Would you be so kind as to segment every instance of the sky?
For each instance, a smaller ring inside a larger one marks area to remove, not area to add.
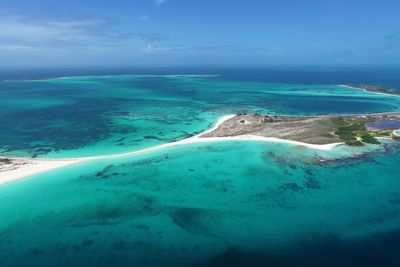
[[[33,0],[0,0],[0,66],[7,66],[202,66],[206,65],[219,66],[278,66],[282,65],[373,66],[400,66],[400,0],[394,0]]]

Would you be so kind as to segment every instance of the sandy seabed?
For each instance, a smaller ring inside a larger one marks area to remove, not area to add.
[[[13,168],[6,169],[0,172],[0,184],[4,184],[42,173],[48,171],[57,169],[83,162],[98,160],[121,158],[159,150],[172,147],[200,143],[214,142],[231,141],[258,141],[289,144],[306,147],[313,149],[324,150],[330,150],[343,143],[336,143],[320,145],[312,144],[289,140],[281,139],[273,137],[267,137],[252,135],[245,135],[226,137],[203,137],[201,136],[213,131],[226,121],[234,117],[236,115],[227,115],[220,118],[217,122],[214,127],[204,132],[192,137],[178,141],[164,144],[148,148],[125,153],[90,157],[61,159],[47,159],[13,158],[14,161],[22,161],[24,164],[19,164]]]

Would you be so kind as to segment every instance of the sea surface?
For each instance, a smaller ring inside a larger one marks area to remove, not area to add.
[[[391,141],[359,148],[340,146],[330,151],[321,151],[281,143],[226,141],[175,147],[129,157],[88,162],[45,173],[0,186],[0,267],[95,266],[178,266],[187,267],[230,266],[399,266],[400,228],[400,143]],[[237,69],[231,70],[193,70],[189,73],[174,69],[160,70],[89,71],[69,70],[54,72],[48,70],[0,73],[0,154],[49,158],[75,157],[121,153],[187,138],[211,127],[220,116],[240,112],[298,115],[367,113],[399,111],[400,98],[370,93],[337,85],[350,82],[372,82],[397,86],[400,82],[396,71],[341,71]]]
[[[304,115],[327,114],[346,114],[400,111],[400,98],[370,93],[357,89],[340,87],[341,82],[324,84],[301,84],[289,83],[292,78],[280,83],[260,80],[258,72],[247,71],[248,75],[243,78],[236,73],[213,70],[212,75],[128,75],[78,76],[55,78],[31,74],[30,78],[3,79],[0,83],[0,153],[12,155],[27,155],[35,157],[76,157],[119,153],[179,140],[192,136],[211,127],[220,116],[241,112],[269,114]]]

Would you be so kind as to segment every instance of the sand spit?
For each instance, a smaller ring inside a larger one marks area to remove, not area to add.
[[[362,91],[374,94],[389,96],[396,97],[400,97],[400,95],[397,94],[393,94],[381,92],[371,91],[373,90],[368,90],[364,88],[358,87],[347,85],[338,85],[341,87],[349,88],[351,89],[362,90]]]
[[[222,124],[226,121],[236,116],[237,115],[228,115],[220,118],[215,125],[215,126],[208,130],[195,136],[182,140],[135,151],[125,153],[109,155],[89,157],[79,158],[57,159],[41,159],[19,158],[0,158],[1,163],[0,168],[0,184],[3,184],[15,181],[45,172],[84,162],[98,160],[115,159],[142,154],[173,147],[198,143],[218,142],[229,141],[257,141],[277,143],[283,143],[315,149],[322,150],[330,150],[343,143],[335,143],[319,145],[277,138],[252,135],[245,135],[221,137],[203,137],[206,135],[216,130]]]

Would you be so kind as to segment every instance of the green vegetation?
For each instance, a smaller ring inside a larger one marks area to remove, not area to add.
[[[361,141],[357,140],[352,140],[348,141],[345,141],[345,144],[351,146],[364,146],[364,145]]]
[[[371,135],[374,137],[390,137],[392,136],[392,132],[394,131],[390,130],[382,130],[380,131],[374,131],[370,132],[370,136]]]
[[[366,133],[368,134],[365,134],[361,136],[362,142],[372,144],[380,144],[380,143],[376,138],[371,135],[372,134]]]
[[[371,119],[364,117],[337,117],[331,119],[332,123],[337,127],[335,134],[346,144],[352,146],[361,146],[365,143],[376,144],[380,144],[380,142],[372,135],[368,132],[365,126],[366,123],[371,121]]]

